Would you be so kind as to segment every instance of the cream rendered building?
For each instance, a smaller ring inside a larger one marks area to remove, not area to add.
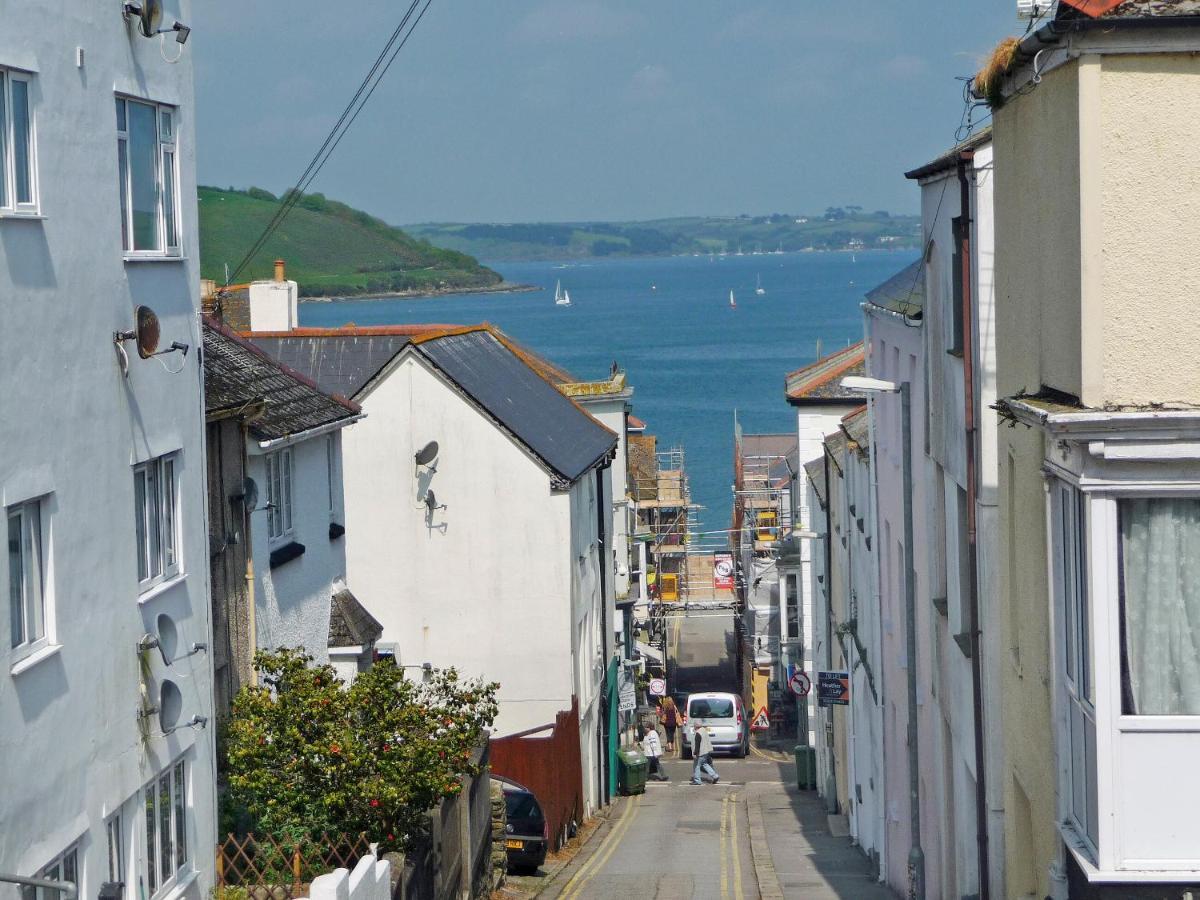
[[[1193,163],[1200,143],[1200,23],[1194,3],[1091,2],[1092,19],[1064,0],[1054,20],[1024,38],[994,117],[998,389],[1001,411],[1015,426],[999,429],[1000,596],[1003,622],[1007,882],[1009,897],[1094,897],[1175,896],[1200,880],[1200,781],[1193,770],[1200,753],[1200,593],[1200,323],[1195,313],[1200,276],[1198,197]]]

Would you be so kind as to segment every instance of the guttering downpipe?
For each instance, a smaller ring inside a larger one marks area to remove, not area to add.
[[[960,213],[963,223],[960,233],[960,248],[962,291],[962,341],[964,380],[964,400],[968,575],[969,579],[969,628],[971,651],[974,751],[976,773],[975,796],[980,900],[990,900],[987,787],[984,740],[983,700],[976,507],[977,491],[977,466],[976,445],[978,437],[975,404],[975,342],[973,308],[972,224],[971,181],[967,167],[973,168],[974,150],[959,153],[957,168],[960,191]]]
[[[350,425],[364,418],[366,413],[359,413],[348,418],[341,419],[290,435],[258,442],[259,448],[265,452],[299,443],[314,437],[333,432]]]

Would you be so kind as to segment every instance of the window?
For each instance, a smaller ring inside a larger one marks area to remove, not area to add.
[[[785,575],[784,583],[785,589],[785,602],[786,640],[796,640],[800,638],[800,612],[798,598],[798,575]]]
[[[121,885],[119,896],[125,897],[125,866],[123,821],[121,816],[119,812],[106,821],[107,849],[107,882]]]
[[[174,108],[118,97],[116,101],[121,229],[124,250],[127,254],[142,255],[179,256],[180,240],[178,217],[178,175],[176,141],[176,117]]]
[[[34,500],[8,508],[7,515],[9,601],[10,606],[11,644],[13,648],[29,647],[44,641],[47,634],[44,576],[44,551],[41,506],[42,500]]]
[[[1121,630],[1122,712],[1126,715],[1155,716],[1200,716],[1200,498],[1125,498],[1118,502]]]
[[[143,791],[143,803],[145,814],[145,843],[144,868],[149,893],[154,894],[169,884],[188,862],[188,814],[185,761],[179,760],[148,784]]]
[[[963,285],[964,267],[963,246],[967,233],[967,226],[962,217],[954,217],[952,221],[953,242],[951,308],[948,319],[951,327],[949,338],[948,353],[962,354],[963,349],[964,328],[963,309]]]
[[[37,203],[34,128],[34,114],[31,101],[31,83],[29,75],[11,70],[0,69],[0,211],[31,214],[37,212]]]
[[[36,873],[34,877],[55,881],[69,882],[77,886],[76,897],[84,896],[78,881],[78,845],[73,845]],[[55,890],[40,887],[22,886],[20,891],[22,900],[60,900],[62,894]]]
[[[138,553],[138,581],[143,589],[179,573],[176,489],[176,455],[170,455],[153,460],[134,468],[135,494],[135,519]]]
[[[293,482],[292,451],[290,447],[266,455],[268,496],[268,528],[270,540],[277,541],[293,533]]]

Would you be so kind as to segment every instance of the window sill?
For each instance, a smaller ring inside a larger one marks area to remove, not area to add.
[[[964,359],[964,353],[962,349],[955,348],[951,348],[946,350],[946,354],[950,356],[961,360]]]
[[[163,889],[157,894],[153,896],[155,900],[172,900],[183,895],[187,890],[197,879],[199,875],[198,869],[193,866],[188,872],[176,877],[175,882],[168,887]]]
[[[0,211],[0,220],[44,221],[47,217],[43,214],[31,212]]]
[[[43,661],[58,655],[62,648],[62,644],[47,644],[25,656],[12,665],[9,673],[15,677],[31,669]]]
[[[187,573],[179,573],[147,588],[138,596],[138,604],[144,604],[153,600],[172,589],[186,580]]]
[[[270,553],[269,564],[271,569],[274,569],[298,558],[305,553],[306,549],[305,545],[295,541],[291,541],[273,549]]]
[[[188,258],[182,255],[150,255],[124,254],[123,259],[124,263],[179,263],[186,262]]]

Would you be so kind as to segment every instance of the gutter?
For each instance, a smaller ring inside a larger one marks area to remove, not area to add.
[[[293,434],[257,442],[261,451],[266,452],[286,446],[291,446],[309,439],[338,430],[365,418],[366,413],[360,413],[341,419]]]

